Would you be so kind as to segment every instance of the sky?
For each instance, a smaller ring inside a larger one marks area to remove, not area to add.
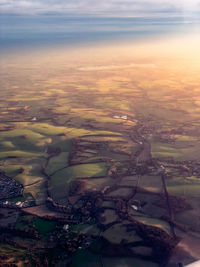
[[[125,16],[138,16],[148,14],[168,14],[193,12],[200,11],[200,0],[0,0],[0,12],[4,14],[39,14],[58,13],[62,13],[71,15],[84,14],[94,15]]]

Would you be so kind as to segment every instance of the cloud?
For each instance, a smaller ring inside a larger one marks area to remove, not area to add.
[[[187,11],[200,10],[200,0],[135,0],[75,0],[0,0],[0,7],[1,13],[26,13],[30,14],[47,13],[56,13],[79,14],[91,14],[100,15],[104,14],[115,15],[138,15],[138,13],[161,12],[176,12]]]
[[[146,63],[148,64],[136,63],[129,63],[131,64],[122,65],[124,64],[116,65],[105,65],[93,66],[81,67],[77,68],[78,70],[83,71],[93,71],[110,70],[118,69],[135,68],[133,67],[142,68],[154,68],[157,66],[154,64],[150,64]]]

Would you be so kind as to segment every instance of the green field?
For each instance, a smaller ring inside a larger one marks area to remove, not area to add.
[[[60,198],[64,197],[68,195],[70,186],[72,182],[78,178],[90,178],[97,177],[106,176],[107,172],[106,164],[102,163],[92,163],[90,164],[83,164],[71,166],[57,172],[52,176],[51,175],[50,191],[54,199],[56,200]]]
[[[122,240],[126,242],[127,243],[141,241],[142,239],[137,235],[135,231],[128,232],[126,228],[127,227],[122,224],[116,224],[110,228],[103,233],[103,237],[109,241],[109,242],[119,244],[123,241]]]
[[[66,168],[68,164],[68,160],[69,154],[68,152],[63,152],[61,153],[57,156],[50,158],[50,159],[46,168],[45,169],[46,173],[50,175],[61,169]]]

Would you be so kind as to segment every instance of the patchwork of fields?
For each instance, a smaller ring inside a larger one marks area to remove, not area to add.
[[[34,266],[142,266],[146,267],[175,266],[178,262],[187,263],[200,257],[200,162],[199,158],[200,146],[200,110],[199,85],[194,71],[189,72],[180,65],[175,68],[166,62],[159,62],[157,67],[149,67],[149,61],[141,67],[140,63],[123,65],[121,70],[118,62],[118,68],[101,68],[96,72],[92,67],[86,68],[83,61],[81,66],[71,62],[66,66],[63,59],[50,68],[42,60],[39,65],[32,59],[31,66],[25,61],[23,66],[13,60],[3,68],[0,103],[0,196],[0,225],[2,229],[0,236],[0,257],[5,265],[24,266],[29,262]],[[184,81],[179,78],[184,76]]]

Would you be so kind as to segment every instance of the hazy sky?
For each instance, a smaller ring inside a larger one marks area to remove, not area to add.
[[[183,12],[184,13],[191,11],[200,11],[200,0],[0,0],[0,13],[23,13],[31,14],[59,12],[59,13],[76,14],[108,15],[119,16],[119,15],[126,16],[136,16],[144,14],[155,14],[161,12],[166,12],[170,14]]]

